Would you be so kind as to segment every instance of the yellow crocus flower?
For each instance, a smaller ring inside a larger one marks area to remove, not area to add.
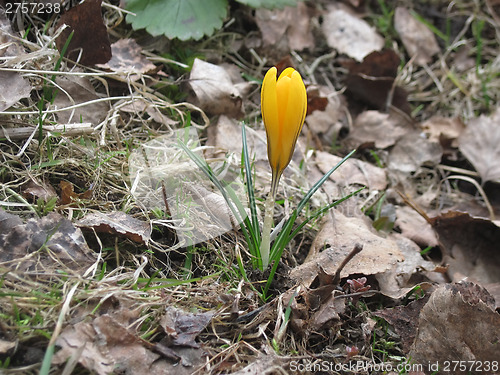
[[[298,136],[301,131],[307,111],[307,96],[305,86],[299,73],[293,68],[286,68],[276,80],[277,72],[276,67],[272,67],[266,74],[264,78],[261,93],[261,110],[266,130],[268,147],[268,158],[273,174],[273,182],[277,183],[283,171],[288,165],[292,157]]]
[[[292,68],[287,68],[277,78],[277,70],[274,66],[266,74],[264,78],[261,93],[261,111],[266,130],[268,149],[268,157],[272,172],[271,190],[266,200],[265,207],[265,212],[260,250],[261,267],[264,271],[268,266],[270,255],[270,235],[273,219],[274,205],[279,181],[284,169],[288,166],[293,154],[298,136],[301,131],[307,111],[307,96],[305,86],[299,73]]]

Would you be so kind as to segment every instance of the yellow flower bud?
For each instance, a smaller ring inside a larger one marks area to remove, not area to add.
[[[297,139],[301,131],[307,111],[307,96],[305,86],[299,73],[292,68],[286,68],[276,80],[277,70],[274,66],[266,74],[264,78],[261,93],[261,111],[266,130],[268,147],[268,157],[270,165],[272,169],[274,182],[277,183],[283,171],[288,165],[292,157]]]

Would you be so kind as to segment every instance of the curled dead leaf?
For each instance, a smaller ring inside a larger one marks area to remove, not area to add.
[[[459,284],[446,284],[435,290],[421,310],[419,318],[417,335],[409,353],[410,357],[417,363],[423,364],[425,369],[430,370],[429,364],[438,363],[442,365],[447,361],[479,361],[477,363],[482,363],[498,361],[498,344],[500,340],[500,315],[494,311],[494,301],[487,291],[473,283],[461,283]],[[464,370],[456,367],[448,370],[450,374],[463,374]],[[498,373],[497,369],[490,373]]]
[[[106,213],[96,212],[88,214],[77,222],[76,225],[84,229],[93,228],[97,232],[123,235],[133,241],[139,243],[148,244],[151,236],[151,228],[149,224],[134,218],[121,211],[114,211],[116,212]]]

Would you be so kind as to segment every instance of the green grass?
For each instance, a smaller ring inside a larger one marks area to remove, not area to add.
[[[247,244],[250,255],[250,262],[253,268],[264,271],[262,257],[260,252],[261,232],[258,218],[252,171],[246,138],[246,125],[242,122],[242,149],[243,167],[245,174],[246,187],[250,216],[246,213],[245,208],[230,185],[218,180],[217,176],[204,159],[190,149],[187,130],[185,136],[178,139],[178,146],[184,151],[219,190],[231,211],[239,223]],[[270,274],[265,285],[260,292],[263,300],[267,299],[269,290],[284,250],[296,235],[310,222],[321,216],[326,212],[362,190],[358,190],[317,210],[311,215],[307,217],[299,224],[294,225],[311,198],[327,179],[347,160],[354,154],[355,150],[350,153],[314,184],[285,221],[281,228],[272,233],[271,237],[275,239],[271,246],[269,258],[271,267]],[[242,259],[237,259],[242,278],[248,280]]]

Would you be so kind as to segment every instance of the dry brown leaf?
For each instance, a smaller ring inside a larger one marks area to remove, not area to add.
[[[315,39],[312,33],[308,8],[305,2],[299,2],[296,7],[293,7],[293,14],[292,12],[293,21],[287,31],[287,36],[291,50],[301,51],[307,48],[312,49],[315,45]]]
[[[386,188],[387,184],[387,179],[385,170],[377,167],[369,163],[354,158],[350,158],[334,173],[331,175],[330,179],[342,188],[353,184],[357,184],[366,186],[371,190],[382,190]],[[323,173],[326,173],[335,165],[343,159],[326,152],[316,152],[315,162],[318,167]]]
[[[88,79],[84,77],[80,77],[72,76],[56,78],[56,83],[63,91],[58,91],[57,95],[54,101],[52,109],[62,109],[71,106],[88,102],[99,99],[99,96]],[[105,119],[110,106],[103,102],[97,102],[70,110],[62,111],[57,113],[58,119],[61,123],[80,122],[88,122],[95,126]]]
[[[500,148],[500,106],[491,116],[482,115],[469,121],[466,129],[459,138],[459,149],[472,164],[481,177],[483,183],[487,181],[491,181],[500,182]]]
[[[449,159],[457,160],[458,137],[464,132],[465,127],[461,119],[457,117],[451,118],[446,118],[439,116],[435,116],[422,123],[421,127],[431,142],[439,142],[442,146],[444,155]]]
[[[95,262],[96,256],[88,247],[80,229],[74,227],[70,221],[56,213],[51,213],[40,219],[30,219],[23,225],[21,219],[0,209],[0,264],[12,270],[18,270],[26,272],[50,273],[62,270],[72,273],[83,273]]]
[[[53,358],[53,364],[62,365],[71,356],[76,357],[79,363],[90,371],[100,374],[114,374],[118,371],[123,371],[129,374],[140,374],[163,375],[178,374],[185,375],[192,374],[195,368],[203,365],[205,361],[203,351],[199,349],[178,347],[170,348],[162,344],[165,338],[154,344],[148,342],[140,338],[141,333],[136,322],[140,321],[141,309],[132,306],[127,300],[114,295],[110,298],[99,302],[99,307],[89,305],[73,312],[73,320],[78,323],[67,325],[57,339],[56,346],[60,348]]]
[[[415,362],[424,365],[424,369],[431,372],[439,369],[427,367],[431,364],[439,363],[441,371],[451,374],[464,374],[464,370],[451,365],[449,369],[444,369],[445,361],[479,361],[482,370],[492,374],[498,373],[498,369],[493,371],[484,369],[485,361],[498,361],[499,357],[498,343],[500,342],[500,315],[494,311],[494,301],[487,291],[471,283],[464,283],[460,284],[447,284],[434,291],[420,313],[417,336],[411,349],[409,355]],[[474,367],[472,373],[476,373],[477,367]]]
[[[160,324],[168,336],[168,340],[171,345],[182,346],[187,346],[197,348],[200,346],[195,342],[196,337],[204,330],[211,320],[214,315],[214,311],[209,311],[201,313],[191,313],[175,307],[173,306],[167,306],[165,313],[161,319]]]
[[[0,71],[0,111],[3,111],[9,108],[15,104],[21,99],[29,96],[31,92],[31,87],[26,80],[24,80],[18,73],[9,71]]]
[[[381,273],[393,268],[399,262],[403,261],[404,257],[396,243],[392,240],[381,237],[372,230],[367,222],[362,218],[356,218],[346,217],[335,210],[334,221],[329,218],[325,221],[311,246],[310,254],[305,263],[293,269],[290,274],[291,278],[302,284],[310,285],[313,279],[318,275],[319,267],[323,267],[324,271],[330,274],[334,274],[340,264],[354,247],[358,243],[363,245],[363,250],[352,259],[341,272],[341,277],[346,277],[352,274],[358,274],[371,275]]]
[[[430,285],[422,274],[422,271],[434,272],[435,266],[432,262],[424,260],[421,255],[419,246],[407,238],[399,234],[394,233],[387,238],[396,243],[404,259],[404,262],[399,262],[392,267],[383,272],[376,274],[375,277],[377,279],[381,293],[391,298],[396,299],[402,298],[418,284],[422,288],[427,290]]]
[[[346,94],[353,99],[351,103],[352,108],[361,104],[365,105],[370,109],[376,109],[384,111],[389,111],[393,106],[409,116],[411,112],[411,108],[407,100],[408,93],[399,86],[395,85],[395,81],[400,63],[400,58],[396,52],[390,49],[384,49],[381,51],[374,51],[365,56],[362,62],[358,63],[352,62],[346,64],[350,70],[345,82],[347,86]]]
[[[292,21],[292,7],[286,7],[282,9],[270,9],[260,8],[255,11],[255,21],[258,27],[261,32],[263,45],[266,46],[274,46],[281,40]]]
[[[449,147],[458,148],[458,138],[464,132],[465,127],[461,119],[457,117],[451,118],[447,118],[440,116],[434,116],[424,122],[421,126],[425,133],[429,136],[429,140],[436,142],[440,142],[443,147]]]
[[[37,199],[41,199],[46,202],[55,197],[57,197],[57,194],[54,188],[48,183],[37,181],[31,179],[23,190],[23,195],[26,197],[31,197],[35,202]]]
[[[101,375],[107,375],[114,374],[118,371],[124,371],[130,374],[145,374],[158,375],[191,374],[194,366],[203,364],[203,355],[200,349],[188,349],[197,353],[188,361],[181,359],[182,365],[177,361],[173,363],[164,359],[145,346],[144,342],[135,334],[131,332],[112,315],[104,314],[90,322],[84,321],[66,327],[56,341],[56,345],[61,348],[53,357],[53,364],[63,364],[70,357],[83,347],[81,354],[78,358],[78,362],[87,369]]]
[[[429,296],[425,296],[414,301],[405,306],[397,306],[393,308],[388,308],[374,312],[373,315],[382,318],[392,325],[399,336],[400,337],[404,353],[408,353],[415,339],[417,331],[420,312],[424,305],[428,302]]]
[[[452,211],[442,214],[432,219],[432,224],[437,234],[443,250],[443,262],[449,265],[448,270],[448,274],[451,280],[456,281],[460,281],[466,277],[471,280],[482,284],[500,282],[500,252],[498,251],[500,240],[500,228],[495,224],[489,220],[471,217],[467,213]]]
[[[0,111],[3,111],[9,108],[15,104],[21,99],[29,96],[31,92],[31,86],[19,73],[8,71],[0,71]],[[15,36],[19,37],[12,29],[9,19],[6,16],[4,12],[0,12],[0,44],[2,47],[0,50],[0,56],[12,57],[15,58],[24,56],[24,50],[12,36]],[[1,64],[7,64],[8,67],[13,63],[10,58]]]
[[[339,93],[326,86],[311,86],[307,87],[308,104],[306,122],[307,128],[326,145],[331,145],[334,140],[338,138],[339,133],[343,126],[341,120],[345,118],[347,111],[344,97]]]
[[[97,232],[123,235],[133,241],[139,243],[148,244],[151,237],[151,228],[149,224],[134,218],[121,211],[114,211],[116,212],[106,213],[96,212],[88,214],[76,223],[78,227],[86,229],[91,228]]]
[[[0,354],[2,357],[5,356],[9,356],[9,357],[14,353],[15,349],[18,345],[18,341],[10,341],[2,339],[0,339]]]
[[[264,47],[271,46],[275,47],[286,35],[286,41],[289,49],[300,51],[305,49],[314,47],[314,39],[310,25],[310,18],[306,3],[299,2],[296,7],[285,7],[282,9],[270,9],[258,8],[255,13],[255,21],[261,32],[262,40]]]
[[[413,129],[407,126],[396,118],[388,114],[372,110],[363,112],[356,117],[352,128],[345,142],[352,147],[358,148],[367,145],[374,144],[376,148],[383,149],[394,145],[397,141]]]
[[[229,151],[237,155],[241,155],[242,145],[242,137],[241,124],[237,121],[221,114],[216,125],[212,126],[208,129],[208,135],[207,144],[214,147],[216,152],[220,151],[224,152]],[[249,152],[250,159],[254,162],[259,163],[265,161],[267,165],[267,154],[266,135],[264,130],[254,131],[247,128],[247,145]]]
[[[406,206],[396,206],[396,219],[395,224],[401,231],[402,235],[410,239],[419,245],[424,247],[431,246],[433,247],[438,245],[437,237],[431,225],[417,212],[413,208]]]
[[[230,75],[223,67],[206,62],[196,57],[190,75],[190,85],[196,95],[197,105],[207,113],[211,115],[216,115],[223,114],[230,117],[239,118],[242,116],[242,98],[238,90],[233,83]]]
[[[162,113],[160,108],[150,103],[143,98],[136,97],[132,103],[120,107],[120,110],[127,113],[131,113],[136,114],[142,117],[146,114],[149,115],[152,120],[159,124],[163,124],[169,126],[177,125],[179,121],[173,119],[166,115]]]
[[[79,199],[89,199],[92,195],[92,189],[89,189],[81,193],[76,193],[74,190],[74,185],[70,182],[63,180],[61,180],[59,184],[61,191],[61,196],[60,203],[64,205],[68,205]]]
[[[251,363],[242,369],[235,372],[230,372],[234,375],[247,375],[280,374],[287,374],[286,370],[288,370],[290,365],[290,357],[281,357],[277,355],[274,350],[271,349],[265,354],[259,351],[257,358],[252,359]]]
[[[488,283],[481,285],[494,297],[495,301],[495,310],[498,310],[500,307],[500,282],[496,282],[498,283]]]
[[[107,63],[98,65],[99,67],[113,71],[117,73],[123,73],[127,74],[127,79],[134,81],[139,79],[141,75],[156,69],[156,66],[148,60],[145,56],[141,54],[142,49],[141,48],[134,39],[126,38],[125,39],[121,39],[111,45],[112,57]]]
[[[57,28],[65,25],[69,26],[56,38],[56,46],[61,53],[69,37],[72,35],[70,42],[65,52],[65,56],[75,61],[79,60],[81,64],[86,65],[103,64],[110,60],[111,56],[111,48],[106,26],[104,23],[101,13],[102,0],[87,0],[84,2],[76,5],[64,13],[61,17],[58,23]]]
[[[443,151],[439,143],[435,143],[428,140],[421,134],[418,132],[412,132],[407,134],[399,140],[389,154],[388,167],[390,170],[406,173],[416,172],[422,165],[429,165],[433,166],[437,164],[441,161]]]
[[[440,51],[434,34],[426,25],[414,18],[406,8],[401,7],[397,7],[394,16],[394,27],[399,34],[406,50],[411,58],[414,58],[415,64],[422,65],[428,64],[432,61],[432,57]]]
[[[340,6],[331,7],[325,16],[322,25],[322,30],[326,38],[327,44],[341,53],[343,53],[359,61],[372,52],[382,49],[384,45],[384,39],[366,22],[348,10],[348,7]]]

